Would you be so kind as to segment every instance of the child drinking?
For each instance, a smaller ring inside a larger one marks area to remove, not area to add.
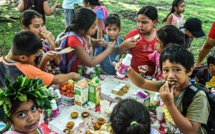
[[[105,23],[106,29],[106,34],[108,34],[104,37],[106,42],[108,43],[116,41],[115,42],[115,51],[106,57],[101,63],[101,69],[104,71],[101,73],[112,75],[116,75],[115,67],[115,63],[118,62],[119,58],[118,51],[117,52],[118,46],[122,43],[122,39],[119,36],[119,35],[121,28],[121,23],[118,15],[116,14],[110,14],[107,18]],[[97,51],[97,55],[101,53],[101,52],[105,50],[105,47],[101,46],[100,46],[102,51]]]
[[[156,80],[158,80],[162,79],[162,74],[159,63],[160,54],[166,47],[171,45],[175,43],[184,46],[184,39],[183,32],[182,32],[174,26],[172,25],[167,25],[158,30],[156,38],[156,49],[152,54],[148,55],[149,59],[156,65],[155,76]],[[141,72],[141,69],[140,70]]]
[[[136,16],[137,22],[137,28],[133,30],[130,31],[125,37],[126,40],[139,34],[140,38],[137,43],[133,48],[130,48],[124,49],[125,51],[130,50],[130,54],[134,57],[132,57],[131,66],[136,72],[140,73],[138,69],[138,66],[143,65],[148,65],[149,67],[149,69],[147,73],[149,75],[153,75],[154,71],[154,63],[149,60],[148,55],[154,52],[156,41],[156,30],[154,27],[156,26],[158,17],[157,11],[155,7],[151,6],[146,6],[142,8],[141,8],[137,14],[137,18]],[[119,50],[122,47],[124,47],[123,43],[122,45],[119,46]]]
[[[45,29],[42,17],[37,11],[33,10],[27,10],[23,12],[20,18],[20,24],[22,29],[30,30],[31,31],[37,35],[41,40],[43,45],[43,50],[37,57],[35,61],[36,66],[42,70],[53,74],[59,74],[60,72],[58,65],[59,65],[61,60],[60,55],[54,54],[49,51],[51,51],[55,50],[56,46],[55,42],[54,41],[53,36],[51,32]]]
[[[185,11],[185,1],[183,0],[173,0],[172,5],[172,7],[170,12],[167,16],[163,21],[164,22],[166,22],[166,25],[174,25],[178,28],[182,27],[183,25],[183,23],[184,17],[182,13]]]
[[[6,79],[7,83],[6,84],[6,89],[4,92],[1,88],[0,91],[0,102],[4,102],[0,104],[0,111],[1,113],[0,120],[3,120],[4,122],[8,122],[12,125],[8,132],[5,133],[8,134],[27,134],[31,133],[34,134],[43,134],[43,133],[39,127],[40,115],[39,108],[43,109],[47,109],[51,108],[50,99],[50,95],[48,89],[42,84],[41,79],[29,79],[28,81],[27,77],[19,76],[18,80],[13,83],[8,79]],[[23,86],[22,83],[26,83]],[[42,89],[44,91],[41,91],[41,87]],[[37,86],[34,85],[36,84]]]

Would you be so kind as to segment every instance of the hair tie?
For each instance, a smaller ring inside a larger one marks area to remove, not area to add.
[[[130,125],[132,125],[130,126],[134,125],[138,123],[136,121],[132,121]]]

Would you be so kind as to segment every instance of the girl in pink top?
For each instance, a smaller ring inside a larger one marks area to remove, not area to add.
[[[185,1],[183,0],[174,0],[172,4],[172,6],[171,11],[163,21],[164,22],[166,22],[166,25],[174,25],[179,28],[182,26],[183,26],[183,21],[184,17],[182,13],[185,11]]]

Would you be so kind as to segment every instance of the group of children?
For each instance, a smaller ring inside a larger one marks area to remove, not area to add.
[[[94,6],[92,0],[84,0],[85,6],[89,6],[91,9],[85,8],[81,8],[74,12],[72,19],[65,32],[73,32],[74,36],[69,36],[67,40],[67,46],[75,49],[66,55],[66,63],[73,59],[68,73],[62,75],[58,67],[61,61],[61,57],[53,52],[57,46],[54,41],[53,35],[44,27],[44,23],[41,15],[33,10],[27,10],[23,12],[20,18],[20,25],[23,30],[17,33],[14,38],[9,53],[5,56],[0,58],[1,73],[5,75],[0,75],[0,88],[6,89],[4,81],[6,76],[13,82],[21,75],[31,78],[40,78],[46,86],[62,83],[70,79],[78,80],[81,76],[76,73],[78,65],[83,65],[89,67],[93,67],[101,63],[102,73],[113,75],[117,74],[115,68],[119,69],[116,63],[119,62],[119,55],[129,52],[133,57],[131,63],[131,67],[127,70],[127,75],[135,85],[144,89],[160,92],[160,96],[165,106],[165,115],[170,115],[171,119],[167,120],[168,133],[190,133],[207,134],[206,130],[200,125],[207,123],[210,107],[206,96],[204,92],[200,91],[195,95],[193,100],[187,111],[186,117],[182,114],[183,110],[182,99],[184,94],[190,85],[190,81],[189,77],[192,73],[194,66],[194,58],[191,52],[187,50],[194,37],[201,37],[205,35],[202,30],[201,21],[196,18],[192,18],[186,21],[184,25],[181,29],[185,4],[184,0],[174,0],[172,4],[172,11],[164,21],[167,25],[159,29],[155,29],[158,19],[157,9],[152,6],[145,6],[139,10],[136,17],[137,21],[137,28],[132,30],[124,37],[124,41],[119,37],[121,26],[119,16],[115,14],[110,14],[105,20],[106,34],[103,40],[100,31],[102,28],[102,23],[97,14],[92,9],[99,5],[98,0],[95,0]],[[151,128],[150,123],[150,118],[147,109],[141,104],[133,100],[128,99],[120,102],[114,109],[110,118],[111,125],[115,134],[150,133]],[[140,66],[147,66],[146,75],[153,75],[158,81],[152,81],[144,78],[140,75],[141,71]],[[94,47],[100,47],[94,56]],[[33,103],[25,102],[27,106],[36,105]],[[97,32],[97,38],[90,38]],[[14,129],[20,133],[25,133],[22,130]],[[135,35],[140,35],[139,39],[134,38]],[[28,128],[35,125],[33,121]],[[174,83],[173,85],[169,85],[169,82]],[[127,109],[128,104],[131,108]],[[30,107],[31,111],[34,108]],[[133,109],[136,107],[140,109]]]

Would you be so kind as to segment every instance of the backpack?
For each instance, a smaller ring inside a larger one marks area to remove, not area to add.
[[[204,66],[200,66],[202,67],[198,67],[194,69],[192,75],[190,77],[192,80],[200,69],[202,73],[201,74],[200,79],[199,77],[199,82],[197,83],[200,83],[204,85],[205,85],[205,81],[203,80],[207,79],[208,75],[208,67]]]
[[[98,7],[94,8],[94,12],[95,12],[99,9],[103,12],[104,16],[104,20],[102,26],[103,33],[106,34],[105,21],[108,16],[108,12],[106,8],[103,6],[96,6]]]
[[[84,42],[82,38],[74,32],[72,31],[68,32],[64,32],[60,34],[62,35],[59,36],[61,36],[58,40],[59,46],[63,49],[67,47],[67,43],[68,37],[73,36],[74,36],[79,39],[79,40],[82,44],[83,46],[84,44]],[[60,71],[63,73],[69,73],[71,68],[71,66],[74,60],[75,61],[77,57],[77,56],[78,55],[74,54],[73,55],[70,59],[67,65],[66,60],[66,54],[61,54],[61,61],[59,65]]]
[[[200,125],[207,130],[208,134],[215,134],[215,111],[214,113],[215,109],[215,94],[211,92],[211,90],[207,88],[203,85],[198,83],[193,83],[195,84],[191,84],[187,89],[184,94],[184,97],[182,99],[183,110],[182,114],[185,116],[186,116],[187,110],[193,99],[193,98],[198,91],[203,90],[205,93],[208,99],[208,100],[210,107],[209,115],[207,123],[207,125],[203,124]]]

